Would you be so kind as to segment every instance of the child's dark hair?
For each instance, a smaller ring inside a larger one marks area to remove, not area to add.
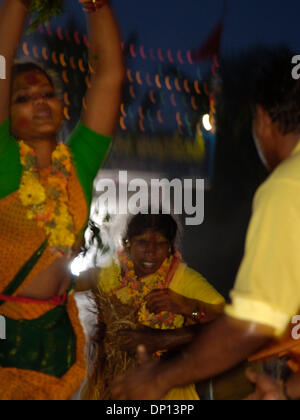
[[[167,214],[162,214],[161,212],[158,214],[141,214],[135,215],[130,221],[127,230],[126,239],[130,241],[136,236],[142,235],[145,231],[149,230],[161,233],[169,242],[174,252],[175,245],[178,229],[177,223],[171,215]]]

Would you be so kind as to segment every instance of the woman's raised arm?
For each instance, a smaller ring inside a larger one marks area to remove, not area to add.
[[[0,54],[6,62],[6,79],[0,79],[0,124],[4,122],[9,116],[10,105],[11,71],[16,52],[19,46],[27,14],[26,1],[16,0],[4,0],[0,8]]]
[[[120,107],[122,87],[124,76],[124,67],[121,46],[121,41],[117,24],[112,11],[109,6],[106,4],[97,11],[87,13],[88,24],[90,35],[90,52],[89,50],[90,62],[93,70],[92,79],[92,85],[86,94],[87,108],[83,113],[83,120],[84,124],[94,131],[102,135],[111,136],[115,129]]]

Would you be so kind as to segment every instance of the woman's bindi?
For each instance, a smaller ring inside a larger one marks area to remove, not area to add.
[[[26,75],[25,75],[24,79],[29,86],[33,86],[37,85],[40,81],[39,75],[38,75],[35,73],[30,73]]]

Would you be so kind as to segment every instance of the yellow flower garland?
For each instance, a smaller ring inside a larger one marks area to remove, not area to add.
[[[20,153],[23,170],[19,192],[19,196],[22,203],[27,209],[27,215],[28,219],[37,221],[39,227],[43,228],[49,238],[49,245],[53,248],[54,252],[61,254],[66,254],[70,251],[75,242],[74,225],[73,219],[68,209],[68,180],[72,167],[70,151],[64,144],[59,144],[52,155],[52,173],[48,176],[45,187],[41,182],[39,173],[37,167],[37,159],[33,149],[20,140]]]
[[[114,295],[124,304],[137,308],[137,319],[138,323],[151,328],[158,329],[171,329],[182,328],[184,324],[184,316],[164,311],[159,314],[150,313],[147,307],[145,299],[150,292],[155,289],[164,289],[168,288],[168,273],[173,262],[180,260],[179,255],[172,256],[166,259],[157,272],[149,276],[142,278],[138,278],[135,272],[133,261],[125,250],[119,254],[118,261],[114,261],[108,268],[102,268],[99,277],[99,286],[102,291],[110,295]]]

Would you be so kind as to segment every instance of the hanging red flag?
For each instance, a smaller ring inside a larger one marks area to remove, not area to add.
[[[222,36],[224,23],[225,14],[227,9],[227,1],[225,0],[223,7],[222,16],[217,25],[204,43],[199,50],[193,51],[192,56],[194,61],[202,61],[211,59],[215,56],[219,55],[221,47]]]
[[[211,59],[214,56],[219,54],[221,46],[221,42],[223,29],[223,18],[218,24],[211,34],[200,49],[195,51],[192,53],[192,57],[194,61],[202,61]]]

